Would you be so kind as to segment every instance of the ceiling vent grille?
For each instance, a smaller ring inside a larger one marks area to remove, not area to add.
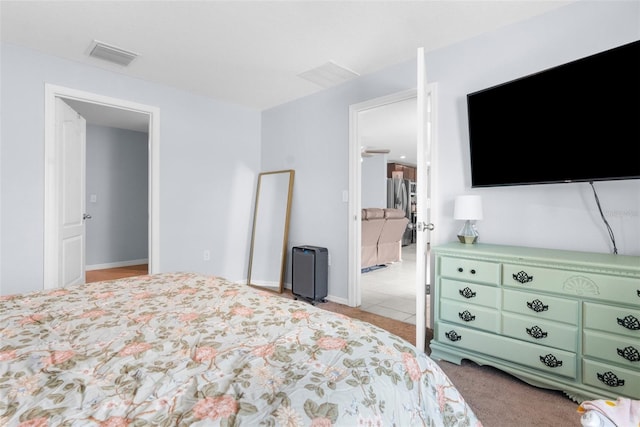
[[[351,79],[359,76],[359,74],[351,70],[341,66],[332,61],[330,61],[320,66],[299,74],[297,76],[327,88],[332,87]]]
[[[128,66],[134,59],[138,57],[138,53],[131,52],[112,45],[107,44],[96,40],[94,40],[90,47],[89,56],[108,61],[123,66]]]

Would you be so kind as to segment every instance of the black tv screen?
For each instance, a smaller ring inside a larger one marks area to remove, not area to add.
[[[630,179],[640,179],[640,40],[467,95],[472,188],[478,187]]]

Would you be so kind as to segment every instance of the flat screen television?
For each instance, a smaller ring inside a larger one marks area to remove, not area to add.
[[[472,187],[480,187],[632,179],[640,179],[640,40],[470,94],[467,97]]]

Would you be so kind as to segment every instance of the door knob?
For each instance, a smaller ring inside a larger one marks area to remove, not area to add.
[[[92,216],[89,214],[85,214],[87,213],[83,214],[83,220],[92,219]]]
[[[425,230],[433,231],[434,229],[434,224],[432,223],[428,223],[428,224],[423,222],[419,222],[418,221],[417,226],[418,231],[427,231]]]

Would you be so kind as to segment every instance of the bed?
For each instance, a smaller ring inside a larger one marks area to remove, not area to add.
[[[404,340],[376,326],[278,295],[220,278],[189,273],[164,273],[11,296],[0,297],[0,426],[197,426],[204,425],[325,426],[332,425],[357,426],[481,426],[480,422],[449,379],[429,357]]]

